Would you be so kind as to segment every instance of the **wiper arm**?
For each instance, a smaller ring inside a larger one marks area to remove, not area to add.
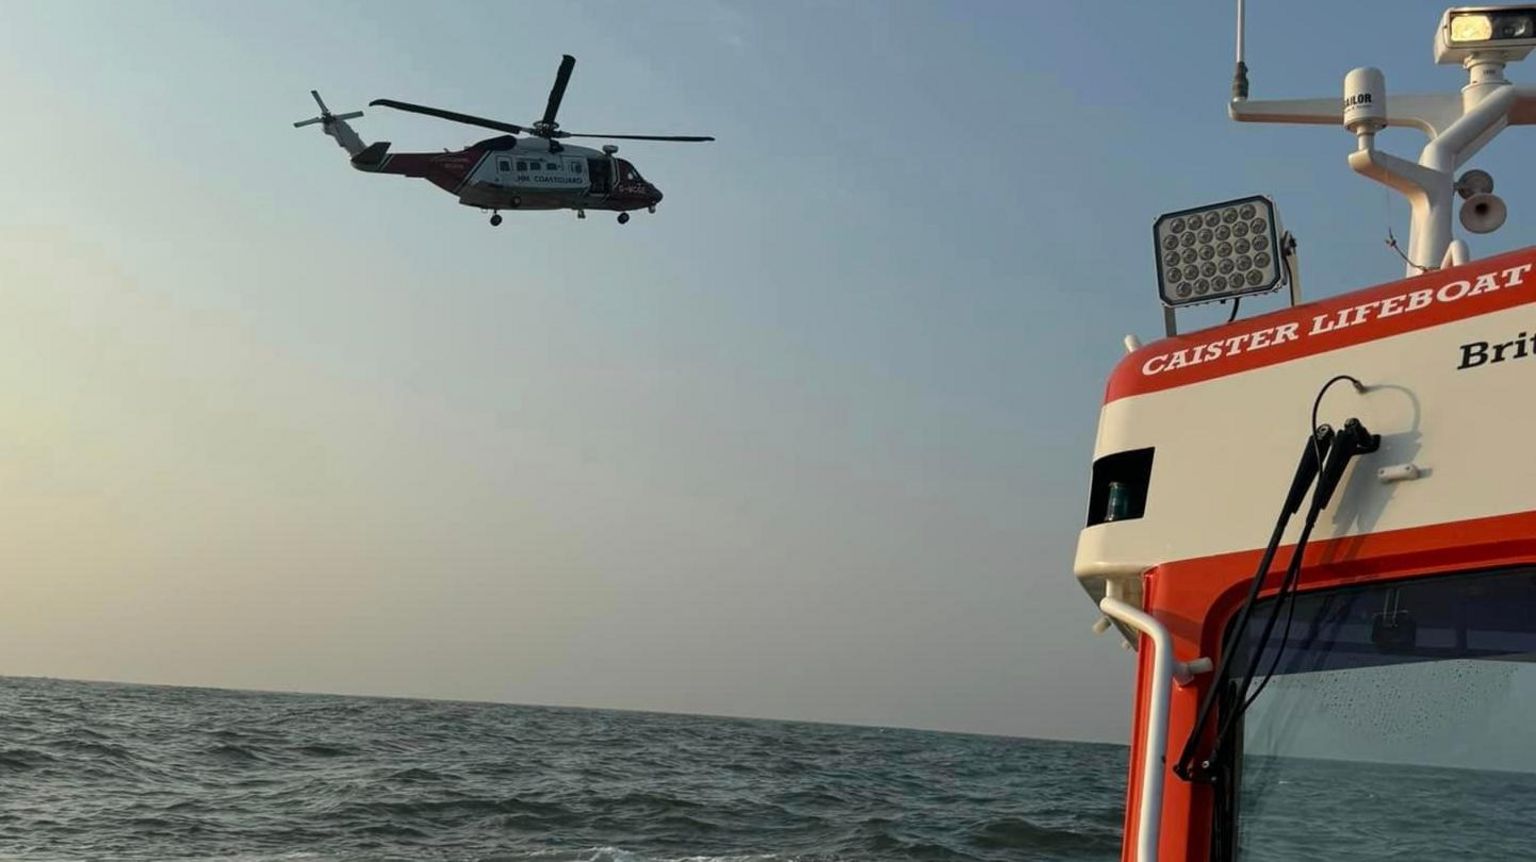
[[[1243,715],[1267,685],[1278,667],[1289,637],[1296,589],[1306,548],[1321,512],[1327,507],[1351,460],[1358,455],[1376,451],[1380,444],[1380,435],[1372,434],[1357,418],[1351,418],[1333,438],[1316,479],[1317,484],[1301,532],[1264,627],[1251,651],[1246,671],[1235,690],[1241,699],[1221,722],[1209,755],[1201,761],[1199,773],[1194,773],[1182,755],[1174,771],[1188,780],[1191,775],[1209,776]],[[1286,626],[1269,667],[1256,690],[1247,694],[1271,637],[1282,606],[1286,604],[1290,600]],[[1245,632],[1252,605],[1256,599],[1256,590],[1251,589],[1241,617],[1229,632],[1224,646],[1223,659],[1228,657],[1228,650],[1235,650]],[[1215,701],[1228,677],[1220,676],[1212,684],[1186,748],[1192,761],[1192,750],[1206,713],[1206,705]],[[1300,507],[1294,484],[1281,520]],[[1254,581],[1258,586],[1268,565],[1266,561]],[[1274,553],[1266,553],[1266,559],[1271,561]]]
[[[1335,433],[1329,425],[1317,426],[1307,440],[1300,458],[1289,490],[1271,536],[1251,581],[1248,594],[1223,642],[1211,685],[1202,701],[1194,724],[1173,770],[1179,777],[1187,781],[1196,779],[1192,769],[1196,746],[1223,687],[1231,675],[1231,658],[1243,634],[1291,517],[1297,512],[1317,476],[1326,453],[1330,452]],[[1201,773],[1208,769],[1208,762],[1202,765]]]

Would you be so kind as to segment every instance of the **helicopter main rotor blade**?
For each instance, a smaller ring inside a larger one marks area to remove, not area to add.
[[[324,123],[324,117],[315,117],[310,119],[293,123],[294,128],[299,128],[318,123]]]
[[[329,111],[317,91],[312,89],[311,92],[312,96],[320,108],[323,114],[329,114]]]
[[[342,121],[358,118],[364,116],[364,112],[360,111],[355,112],[351,112],[339,115],[334,115],[332,119]]]
[[[404,111],[422,114],[461,123],[518,134],[526,133],[524,127],[513,124],[446,110],[387,99],[377,99],[370,102],[370,106],[382,106]]]
[[[540,123],[547,126],[553,126],[575,63],[575,58],[570,55],[564,55],[557,72],[556,80],[549,94],[545,112]]]
[[[645,135],[605,134],[577,133],[560,133],[558,137],[604,138],[613,139],[642,140],[680,142],[708,142],[717,140],[711,136],[667,136]]]

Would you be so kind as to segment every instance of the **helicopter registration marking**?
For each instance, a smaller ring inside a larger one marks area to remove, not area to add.
[[[584,178],[549,175],[530,175],[525,174],[517,176],[520,182],[550,185],[585,185],[586,182]]]

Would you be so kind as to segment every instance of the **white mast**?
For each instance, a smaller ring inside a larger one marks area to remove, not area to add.
[[[1506,63],[1523,59],[1536,45],[1536,7],[1460,7],[1444,13],[1435,37],[1435,62],[1461,65],[1468,71],[1468,84],[1458,93],[1416,94],[1386,98],[1384,75],[1370,67],[1355,69],[1346,76],[1344,99],[1247,100],[1243,51],[1243,3],[1238,1],[1238,63],[1242,92],[1234,80],[1234,97],[1229,104],[1229,116],[1240,122],[1303,124],[1343,124],[1356,136],[1357,148],[1347,159],[1352,169],[1401,193],[1410,203],[1411,225],[1407,254],[1409,275],[1468,260],[1466,244],[1453,238],[1452,209],[1457,190],[1456,171],[1509,125],[1536,124],[1536,87],[1512,84],[1503,76]],[[1374,133],[1390,125],[1418,128],[1429,138],[1416,163],[1375,149]],[[1498,224],[1463,218],[1477,233],[1493,230]]]

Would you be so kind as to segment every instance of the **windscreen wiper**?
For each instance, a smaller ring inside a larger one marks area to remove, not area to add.
[[[1221,648],[1212,683],[1201,703],[1196,719],[1180,756],[1173,769],[1176,775],[1188,782],[1197,779],[1192,767],[1199,738],[1213,710],[1220,691],[1232,675],[1231,658],[1248,622],[1291,516],[1299,510],[1302,502],[1317,476],[1324,457],[1330,451],[1334,436],[1333,428],[1325,424],[1317,427],[1307,440],[1297,466],[1291,485],[1271,536],[1251,581],[1248,594],[1226,635]],[[1209,762],[1202,764],[1202,773],[1209,768]]]
[[[1248,598],[1223,643],[1222,665],[1205,697],[1194,728],[1173,771],[1185,780],[1210,780],[1227,743],[1241,719],[1275,673],[1289,637],[1296,590],[1305,549],[1321,512],[1327,507],[1353,457],[1378,450],[1380,436],[1372,433],[1356,418],[1350,418],[1336,435],[1322,425],[1314,435],[1314,442],[1326,429],[1331,439],[1325,455],[1319,444],[1310,460],[1304,455],[1276,530],[1253,581]],[[1316,477],[1316,485],[1300,536],[1273,601],[1268,619],[1250,653],[1246,670],[1235,690],[1238,700],[1221,722],[1209,754],[1201,760],[1198,770],[1193,768],[1194,749],[1212,707],[1231,677],[1229,659],[1244,636],[1254,603],[1286,522],[1298,510],[1306,489],[1296,486],[1309,469]],[[1245,695],[1254,679],[1283,605],[1288,605],[1286,627],[1265,676],[1252,694]]]

